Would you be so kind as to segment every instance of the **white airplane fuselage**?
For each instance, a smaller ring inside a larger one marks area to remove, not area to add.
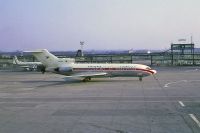
[[[70,75],[76,73],[93,72],[103,72],[108,73],[104,76],[115,77],[138,77],[140,76],[145,77],[156,73],[156,71],[151,69],[151,68],[145,65],[137,64],[111,64],[105,63],[107,64],[99,63],[94,63],[96,64],[90,63],[91,64],[83,63],[71,63],[73,64],[69,64],[67,69],[60,67],[62,69],[56,71],[55,69],[52,71],[50,71],[56,73],[69,76]]]
[[[140,64],[122,64],[102,63],[75,63],[75,61],[71,60],[66,60],[60,59],[55,56],[47,51],[46,49],[41,49],[43,50],[32,51],[28,51],[30,52],[46,67],[45,71],[49,71],[55,73],[65,75],[68,77],[81,77],[88,80],[89,79],[96,77],[139,77],[141,81],[143,76],[144,77],[151,75],[156,74],[156,71],[152,69],[148,66]]]

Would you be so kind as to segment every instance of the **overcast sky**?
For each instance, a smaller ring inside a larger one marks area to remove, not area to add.
[[[190,42],[190,36],[193,35],[193,39],[196,44],[196,47],[200,47],[200,0],[0,0],[0,51],[29,50],[44,48],[51,50],[76,50],[80,48],[80,41],[85,41],[84,49],[90,49],[101,50],[105,49],[109,50],[114,49],[165,49],[169,48],[171,43],[183,38]]]

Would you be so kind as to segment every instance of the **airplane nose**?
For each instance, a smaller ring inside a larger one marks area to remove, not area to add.
[[[156,74],[158,72],[155,70],[151,70],[152,72],[152,74]]]

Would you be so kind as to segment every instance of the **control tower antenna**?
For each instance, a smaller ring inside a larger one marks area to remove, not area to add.
[[[191,44],[193,44],[193,36],[191,34]]]

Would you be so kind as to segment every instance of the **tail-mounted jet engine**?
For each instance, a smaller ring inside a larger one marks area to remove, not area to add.
[[[60,67],[53,69],[57,72],[63,73],[72,72],[73,71],[72,67]]]

